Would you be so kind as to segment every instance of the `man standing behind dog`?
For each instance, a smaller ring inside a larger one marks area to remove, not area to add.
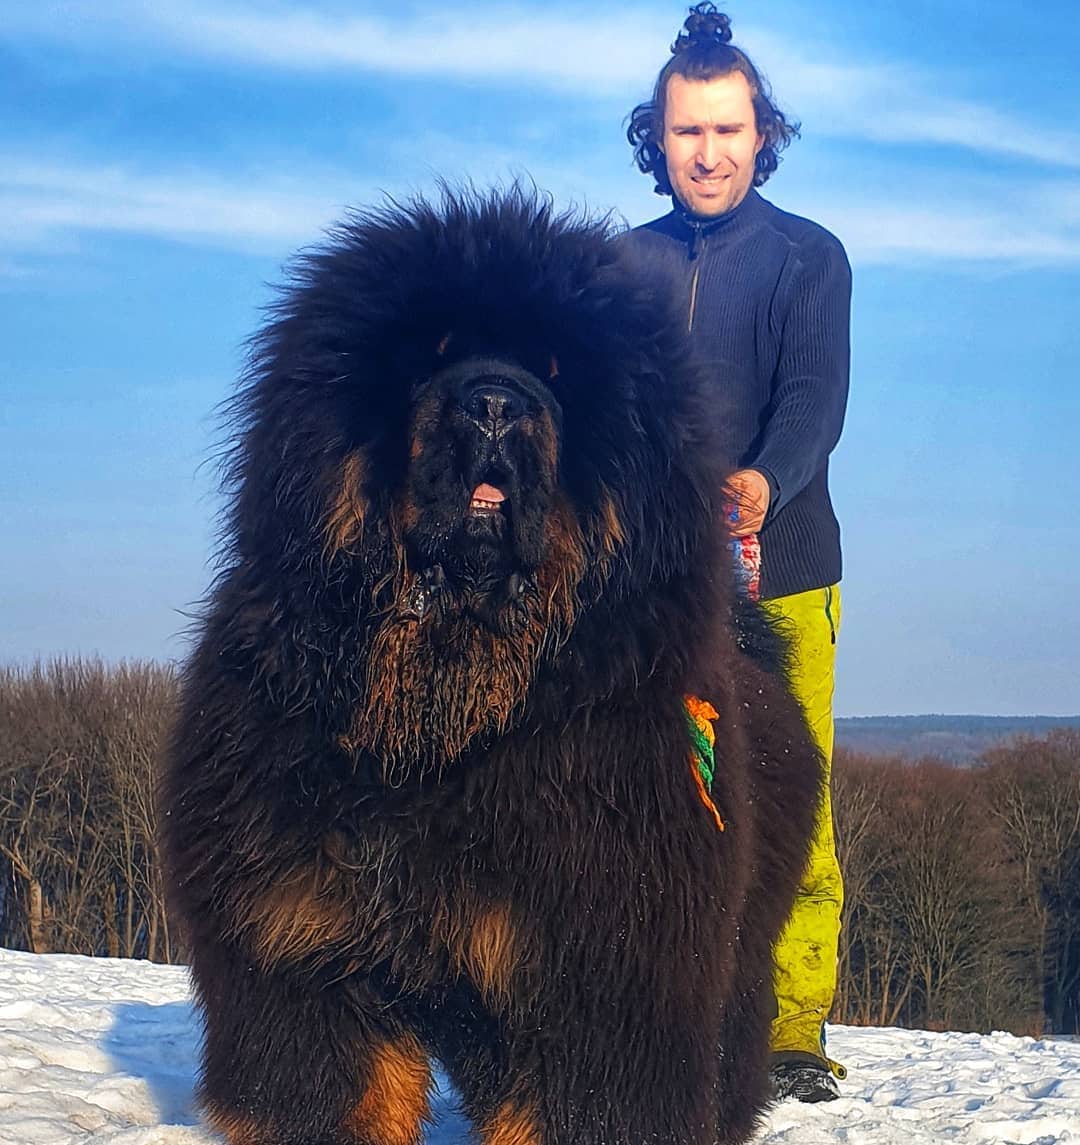
[[[729,479],[739,556],[748,562],[746,582],[775,616],[783,617],[795,640],[793,684],[828,763],[833,745],[832,701],[836,637],[840,618],[841,541],[828,490],[828,458],[840,435],[848,390],[851,277],[843,246],[823,228],[773,207],[756,192],[777,167],[778,153],[798,132],[773,104],[768,90],[748,56],[731,44],[730,20],[710,2],[694,5],[656,82],[652,100],[633,109],[627,134],[640,170],[655,177],[657,192],[673,196],[672,212],[630,233],[626,240],[647,265],[670,268],[686,293],[686,321],[698,355],[716,377],[716,415],[724,420],[736,470]],[[826,1056],[824,1026],[835,992],[842,889],[833,836],[831,805],[826,788],[808,869],[787,926],[776,948],[772,1081],[777,1096],[817,1102],[839,1096],[835,1079],[846,1072]]]

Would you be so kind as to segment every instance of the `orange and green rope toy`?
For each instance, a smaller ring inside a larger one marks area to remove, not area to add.
[[[719,719],[719,714],[711,704],[696,697],[688,696],[684,700],[691,740],[690,764],[702,802],[712,815],[720,832],[725,829],[725,825],[710,796],[715,770],[715,732],[712,721]]]

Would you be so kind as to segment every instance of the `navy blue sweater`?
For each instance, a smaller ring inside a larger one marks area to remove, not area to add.
[[[840,532],[828,491],[828,458],[841,433],[848,389],[851,273],[844,249],[837,239],[817,224],[777,209],[752,190],[737,208],[716,220],[694,221],[678,210],[630,232],[623,240],[651,272],[673,275],[673,288],[686,297],[686,321],[697,356],[716,383],[715,409],[732,466],[760,469],[769,482],[773,499],[760,536],[762,559],[761,597],[767,599],[834,584],[841,576]]]

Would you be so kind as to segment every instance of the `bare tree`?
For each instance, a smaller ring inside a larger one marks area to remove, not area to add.
[[[988,811],[1000,824],[1007,847],[1018,871],[1018,902],[1032,922],[1031,958],[1049,1028],[1056,1032],[1080,1032],[1080,729],[1058,729],[1042,739],[1021,738],[983,755]]]
[[[170,945],[154,839],[153,778],[156,758],[174,704],[175,682],[169,669],[139,664],[108,667],[96,661],[75,660],[0,672],[0,857],[9,868],[0,927],[0,941],[38,951],[53,950],[169,958]]]
[[[1015,873],[996,824],[988,814],[978,776],[928,759],[917,764],[839,753],[833,777],[839,855],[845,879],[845,900],[835,1018],[851,1022],[979,1029],[1006,1026],[1030,1032],[1036,1011],[1023,951],[1027,924],[1017,905]]]

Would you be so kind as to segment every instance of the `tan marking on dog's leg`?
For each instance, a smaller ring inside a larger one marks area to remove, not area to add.
[[[264,1128],[252,1119],[232,1111],[225,1111],[207,1108],[205,1115],[207,1121],[216,1133],[220,1134],[229,1145],[264,1145],[273,1139],[271,1135],[265,1133]]]
[[[482,911],[459,928],[453,938],[453,952],[460,969],[465,971],[489,1003],[507,999],[510,993],[511,978],[516,964],[516,938],[512,925],[509,905],[504,904]]]
[[[247,923],[253,931],[253,945],[262,965],[270,967],[281,961],[294,961],[321,950],[346,937],[352,929],[348,911],[330,885],[330,873],[313,864],[310,868],[297,870],[256,898],[246,909]]]
[[[412,1037],[379,1045],[373,1053],[364,1096],[347,1119],[345,1129],[367,1145],[420,1145],[424,1123],[430,1116],[429,1095],[431,1084],[431,1072],[427,1057],[419,1043]]]
[[[506,1102],[498,1110],[492,1120],[482,1127],[480,1134],[482,1145],[541,1145],[542,1139],[536,1124],[536,1118],[532,1111],[514,1102]]]

